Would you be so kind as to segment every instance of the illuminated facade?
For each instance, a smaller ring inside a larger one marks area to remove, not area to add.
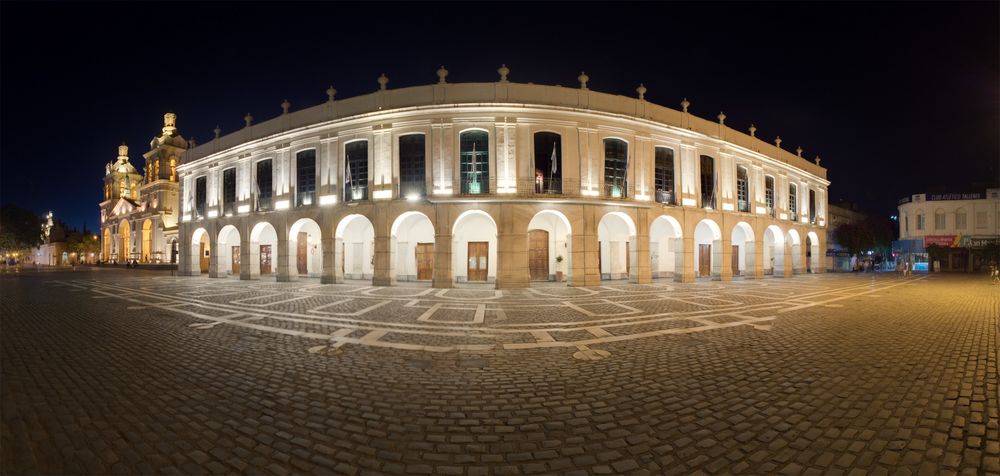
[[[961,193],[914,194],[900,200],[898,206],[900,240],[915,242],[923,250],[936,245],[941,251],[940,255],[931,258],[939,262],[937,269],[943,271],[977,271],[988,270],[990,264],[997,259],[991,252],[1000,242],[1000,189],[992,188],[983,192]],[[910,261],[918,265],[923,256]]]
[[[764,141],[726,127],[722,113],[716,123],[690,115],[686,99],[680,111],[646,102],[642,85],[637,99],[590,91],[582,74],[579,88],[511,83],[504,66],[496,83],[449,84],[442,67],[437,84],[390,90],[383,74],[377,92],[340,101],[330,87],[326,103],[290,113],[285,102],[281,116],[256,125],[248,114],[245,128],[187,151],[179,168],[182,201],[180,273],[252,279],[271,274],[282,282],[310,275],[328,283],[361,278],[383,286],[399,281],[427,281],[439,288],[465,282],[493,283],[499,288],[530,286],[530,282],[563,279],[574,286],[596,286],[605,278],[644,283],[660,277],[689,282],[701,277],[724,280],[824,271],[827,171],[819,165]]]
[[[164,117],[164,126],[160,135],[152,139],[149,151],[144,154],[145,164],[145,175],[141,174],[129,161],[128,148],[125,144],[119,146],[118,160],[107,164],[100,206],[101,218],[101,260],[121,263],[133,259],[143,263],[176,263],[178,258],[178,191],[177,168],[188,143],[178,132],[175,126],[176,115],[168,112]]]

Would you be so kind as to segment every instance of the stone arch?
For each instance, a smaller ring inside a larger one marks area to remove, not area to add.
[[[321,228],[317,222],[310,218],[301,218],[293,223],[289,229],[288,244],[289,248],[288,255],[290,276],[297,276],[320,277],[322,272],[322,259],[323,255],[322,244],[322,233]]]
[[[276,228],[267,221],[260,221],[251,228],[249,240],[249,263],[241,263],[241,277],[245,276],[251,279],[255,279],[266,276],[276,275],[276,268],[278,252],[278,238]]]
[[[147,218],[142,224],[141,233],[141,261],[146,262],[150,262],[154,259],[153,242],[153,223],[151,219]]]
[[[599,261],[601,279],[625,279],[637,273],[633,271],[637,269],[635,240],[636,234],[636,225],[630,216],[622,212],[609,212],[603,216],[598,225]]]
[[[429,281],[433,279],[435,239],[435,231],[433,222],[427,215],[416,211],[408,211],[399,215],[394,221],[390,230],[390,249],[392,253],[393,261],[389,276],[398,281]]]
[[[211,241],[210,236],[205,228],[198,228],[192,233],[191,244],[191,252],[190,257],[191,269],[199,271],[199,274],[209,272],[209,265],[211,253]]]
[[[734,276],[740,276],[753,275],[753,271],[756,263],[755,242],[755,236],[752,228],[748,223],[740,221],[734,226],[731,233],[731,242],[735,256],[732,263]]]
[[[239,275],[242,267],[240,253],[241,236],[239,231],[234,225],[227,225],[222,228],[218,234],[216,245],[216,256],[217,276],[235,275]]]
[[[791,253],[791,264],[792,272],[797,274],[803,272],[802,247],[801,238],[798,232],[794,229],[790,228],[787,232],[785,238],[786,248],[790,249]]]
[[[722,233],[718,224],[711,219],[705,218],[697,223],[694,233],[694,268],[696,277],[720,276],[722,267]]]
[[[565,273],[565,280],[570,283],[572,279],[572,229],[569,219],[561,212],[557,210],[547,209],[536,213],[529,222],[527,227],[528,243],[529,279],[552,281],[556,279],[559,272]],[[537,245],[541,236],[541,231],[545,233],[547,253],[543,253],[540,249],[532,249],[532,243],[533,231],[536,239],[535,244]],[[544,279],[539,279],[543,262],[545,271]],[[563,258],[561,262],[556,260],[559,255]],[[533,271],[537,274],[531,277]]]
[[[818,233],[811,231],[806,234],[807,247],[807,272],[814,273],[819,272],[821,266],[820,261],[822,258]]]
[[[652,221],[649,232],[650,244],[651,274],[652,278],[668,278],[673,277],[676,281],[681,279],[684,261],[683,238],[683,227],[677,219],[668,215],[659,215]]]
[[[497,260],[497,237],[498,229],[496,222],[490,214],[481,210],[467,210],[457,217],[452,228],[453,240],[452,253],[453,257],[452,268],[456,282],[495,282],[499,264]],[[469,256],[470,251],[475,251],[477,255]],[[470,272],[475,274],[470,277]]]
[[[765,229],[763,247],[763,264],[764,274],[779,276],[784,273],[785,254],[784,250],[785,246],[785,241],[784,234],[777,225],[770,225]]]
[[[341,219],[335,230],[334,267],[335,282],[341,282],[345,279],[372,279],[374,274],[374,227],[372,223],[366,216],[359,214],[350,214]]]

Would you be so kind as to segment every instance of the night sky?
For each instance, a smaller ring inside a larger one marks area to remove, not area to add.
[[[801,145],[807,158],[820,155],[831,179],[830,201],[850,200],[877,214],[894,214],[898,198],[927,191],[976,191],[1000,179],[1000,2],[919,4],[656,4],[544,3],[340,4],[71,3],[0,3],[0,203],[21,205],[42,213],[49,210],[72,227],[98,228],[104,164],[115,159],[120,141],[129,143],[132,163],[141,170],[150,139],[159,133],[165,111],[175,111],[180,134],[206,143],[218,123],[226,134],[242,127],[247,111],[259,122],[278,115],[286,97],[294,110],[324,102],[327,85],[335,85],[338,99],[374,92],[379,73],[387,73],[390,88],[434,83],[440,64],[449,70],[448,82],[493,82],[501,62],[511,68],[510,81],[576,86],[580,70],[588,72],[590,89],[633,97],[640,81],[648,87],[647,100],[673,108],[687,96],[692,114],[712,120],[724,110],[727,124],[742,131],[755,122],[758,136],[770,141],[779,134],[787,151]]]

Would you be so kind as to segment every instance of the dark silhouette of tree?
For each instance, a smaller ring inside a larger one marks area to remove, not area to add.
[[[41,219],[33,211],[13,205],[5,205],[0,208],[0,250],[7,251],[22,250],[38,246],[41,242]]]

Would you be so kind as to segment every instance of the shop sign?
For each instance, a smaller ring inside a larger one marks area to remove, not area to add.
[[[961,236],[960,246],[966,248],[984,248],[995,245],[1000,245],[1000,237],[994,236]]]
[[[934,246],[949,247],[955,247],[959,246],[959,241],[960,235],[929,235],[924,237],[924,247]]]
[[[978,192],[974,193],[954,193],[932,194],[927,194],[925,200],[928,201],[957,200],[977,200],[986,198],[985,192]]]

